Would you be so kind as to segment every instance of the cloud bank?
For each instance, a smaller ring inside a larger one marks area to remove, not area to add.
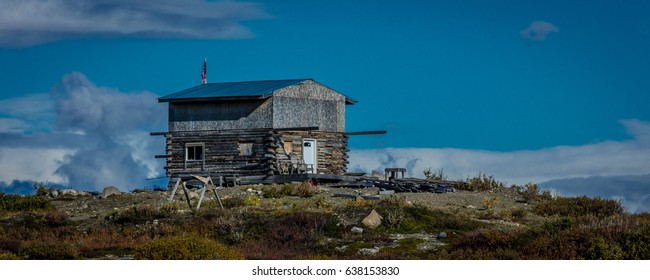
[[[374,170],[381,170],[385,167],[407,167],[410,176],[421,177],[424,169],[429,167],[433,170],[443,169],[446,174],[453,178],[464,178],[484,171],[502,180],[515,184],[524,184],[528,182],[542,182],[556,179],[578,177],[603,176],[638,175],[650,173],[650,123],[637,120],[624,120],[620,122],[633,139],[625,141],[610,141],[579,146],[560,146],[537,150],[530,150],[507,152],[501,152],[444,148],[411,148],[368,150],[354,150],[350,152],[350,170],[357,172],[368,172]]]
[[[451,179],[465,179],[483,172],[493,175],[499,180],[512,184],[522,185],[529,182],[540,183],[544,186],[556,190],[559,194],[574,195],[596,195],[609,198],[622,198],[631,211],[650,210],[650,199],[639,194],[650,194],[650,176],[641,176],[650,173],[650,123],[637,120],[624,120],[620,122],[632,139],[624,141],[609,141],[579,146],[560,146],[537,150],[502,152],[440,148],[393,148],[366,150],[351,150],[349,171],[370,173],[373,169],[382,172],[385,167],[407,167],[407,176],[416,177],[423,177],[423,169],[430,168],[434,171],[442,170]],[[584,182],[579,180],[592,177],[597,179],[590,179]],[[625,176],[640,176],[633,180]],[[574,187],[571,183],[581,182]],[[619,177],[613,179],[607,177]]]
[[[525,29],[520,32],[520,36],[525,39],[533,41],[544,41],[550,33],[559,32],[559,28],[551,23],[543,21],[534,21]]]
[[[249,2],[188,0],[168,0],[146,1],[118,0],[5,0],[0,2],[0,46],[11,47],[26,47],[69,38],[102,37],[186,38],[205,39],[230,39],[251,37],[252,33],[240,23],[244,21],[268,18],[261,5]]]
[[[4,111],[6,123],[16,123],[33,124],[41,127],[11,127],[0,131],[0,180],[8,185],[15,180],[47,181],[84,189],[100,189],[110,184],[125,190],[145,185],[145,178],[158,176],[163,163],[154,159],[154,154],[164,147],[164,140],[149,136],[149,131],[165,130],[167,118],[165,108],[157,102],[157,95],[146,91],[125,93],[116,89],[96,86],[81,73],[72,73],[67,75],[47,94],[37,94],[6,100],[0,100],[0,108],[8,108]],[[32,105],[17,108],[15,104]]]

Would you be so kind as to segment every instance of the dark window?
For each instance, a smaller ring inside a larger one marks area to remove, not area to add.
[[[187,144],[186,147],[186,161],[202,161],[204,152],[203,153],[204,147],[202,143],[198,144]]]

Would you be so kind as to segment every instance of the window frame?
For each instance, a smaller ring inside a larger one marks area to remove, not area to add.
[[[192,142],[190,143],[186,143],[184,146],[184,168],[187,168],[187,163],[190,163],[201,162],[201,170],[204,170],[205,164],[205,143],[203,142]],[[194,149],[194,158],[192,159],[189,158],[189,150],[190,148]],[[199,160],[196,157],[196,148],[197,148],[200,147],[200,151],[201,151]]]

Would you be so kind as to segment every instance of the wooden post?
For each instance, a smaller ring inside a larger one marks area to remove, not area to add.
[[[169,202],[173,201],[173,199],[178,187],[181,180],[180,177],[179,177],[176,183],[168,200]]]
[[[189,196],[188,192],[188,188],[187,190],[186,185],[184,181],[182,184],[182,185],[185,196],[188,204],[189,208],[193,208],[192,207]]]

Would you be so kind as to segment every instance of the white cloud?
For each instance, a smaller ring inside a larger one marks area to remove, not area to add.
[[[532,41],[541,41],[545,40],[549,33],[559,32],[559,28],[553,24],[548,22],[542,21],[534,21],[525,29],[519,32],[521,37]]]
[[[634,120],[621,121],[633,139],[625,141],[610,141],[579,146],[560,146],[543,149],[507,152],[499,152],[475,150],[424,148],[392,148],[373,150],[351,150],[349,170],[368,172],[372,170],[382,170],[387,167],[407,167],[409,176],[422,177],[423,169],[430,167],[433,171],[443,169],[444,173],[455,179],[461,179],[483,172],[493,175],[498,179],[514,184],[524,184],[528,182],[542,182],[561,178],[601,176],[637,175],[650,173],[650,123]]]
[[[161,162],[154,159],[154,154],[161,152],[164,147],[164,138],[148,136],[149,131],[163,131],[166,124],[165,107],[157,102],[157,95],[144,91],[126,93],[112,88],[96,86],[81,73],[71,73],[63,77],[60,83],[54,86],[48,95],[30,95],[12,99],[0,100],[0,108],[8,109],[4,113],[12,118],[0,120],[0,182],[10,183],[14,180],[34,180],[65,184],[72,187],[100,189],[108,185],[113,185],[124,190],[144,185],[147,177],[157,176],[161,169]],[[39,122],[44,116],[48,117],[49,129],[32,134],[26,127]],[[29,117],[40,114],[42,117]]]
[[[51,148],[23,147],[18,148],[0,147],[0,182],[10,182],[14,180],[30,180],[42,182],[48,181],[50,182],[61,183],[65,182],[65,178],[54,173],[65,157],[74,153],[74,150],[69,149]]]
[[[219,39],[244,38],[251,37],[252,33],[240,23],[249,20],[268,18],[261,5],[249,2],[188,0],[167,0],[145,1],[119,0],[5,0],[0,3],[0,46],[19,47],[31,46],[68,38],[93,37],[119,37],[180,38]]]

